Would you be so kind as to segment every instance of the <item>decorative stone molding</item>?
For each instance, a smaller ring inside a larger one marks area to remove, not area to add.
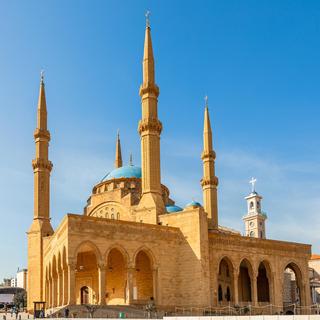
[[[213,179],[204,179],[206,178],[201,179],[201,185],[202,187],[207,186],[213,185],[211,186],[217,187],[219,182],[218,177],[214,176],[216,177],[213,177]]]
[[[40,159],[42,158],[38,158],[33,160],[32,159],[32,164],[33,170],[40,169],[46,169],[50,171],[52,170],[53,165],[51,161],[50,160]]]
[[[48,130],[36,128],[34,132],[34,137],[36,140],[39,139],[47,139],[45,140],[50,141],[50,132]]]
[[[216,159],[216,155],[215,151],[211,150],[212,151],[203,151],[201,155],[201,159],[204,160],[211,159],[215,160]]]
[[[140,88],[139,93],[141,97],[146,94],[154,94],[156,98],[157,97],[158,97],[160,92],[159,89],[159,88],[156,84],[152,83],[144,83],[144,84],[140,86]]]
[[[143,132],[148,131],[153,131],[159,134],[160,136],[162,129],[162,123],[158,119],[152,118],[150,119],[143,119],[139,121],[138,130],[139,134],[141,135]]]

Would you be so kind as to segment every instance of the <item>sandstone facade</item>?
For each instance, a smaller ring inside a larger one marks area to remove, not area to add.
[[[143,82],[140,89],[142,108],[142,118],[138,126],[141,142],[142,168],[122,165],[119,135],[117,140],[115,169],[94,187],[83,214],[66,214],[57,229],[53,230],[50,223],[49,200],[50,174],[52,167],[48,154],[50,135],[47,129],[47,112],[43,78],[40,87],[37,128],[35,133],[36,157],[33,163],[35,181],[34,198],[35,204],[34,219],[28,233],[28,309],[32,310],[34,301],[46,301],[47,307],[80,304],[145,304],[152,296],[158,307],[191,306],[215,306],[227,304],[248,304],[257,305],[270,303],[281,306],[283,302],[284,271],[289,267],[294,271],[299,291],[299,305],[310,304],[308,265],[311,249],[308,245],[248,237],[218,225],[217,179],[215,172],[215,153],[213,149],[211,124],[206,102],[204,122],[204,147],[201,157],[203,161],[203,177],[201,181],[203,192],[203,206],[193,201],[183,209],[175,206],[167,187],[161,183],[160,160],[160,138],[162,124],[158,118],[157,107],[159,89],[155,82],[154,61],[151,38],[150,25],[146,26],[143,65]]]

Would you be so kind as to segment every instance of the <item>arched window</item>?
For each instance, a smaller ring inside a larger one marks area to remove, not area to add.
[[[254,205],[254,202],[252,200],[250,203],[250,209],[253,209]]]
[[[113,212],[111,215],[111,219],[114,219],[115,218]]]
[[[120,213],[118,211],[117,216],[117,220],[120,220]]]

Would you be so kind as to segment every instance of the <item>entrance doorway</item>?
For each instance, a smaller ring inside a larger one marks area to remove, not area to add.
[[[88,304],[89,302],[89,288],[87,286],[83,286],[80,290],[81,302],[81,304]]]

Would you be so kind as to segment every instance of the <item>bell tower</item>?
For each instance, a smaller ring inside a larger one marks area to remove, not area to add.
[[[36,150],[35,158],[32,162],[34,177],[34,208],[33,221],[29,230],[27,233],[28,241],[28,310],[33,310],[33,301],[43,301],[44,297],[43,286],[43,237],[49,236],[53,234],[53,230],[50,221],[50,173],[52,169],[52,164],[48,157],[50,134],[47,128],[47,114],[44,79],[42,71],[41,76],[39,98],[37,112],[37,124],[34,135]]]
[[[249,181],[252,186],[251,193],[245,198],[247,201],[247,214],[243,218],[245,225],[245,235],[247,236],[264,239],[266,238],[266,234],[265,223],[267,216],[262,210],[261,203],[263,197],[258,194],[255,190],[255,184],[257,179],[253,178]]]

